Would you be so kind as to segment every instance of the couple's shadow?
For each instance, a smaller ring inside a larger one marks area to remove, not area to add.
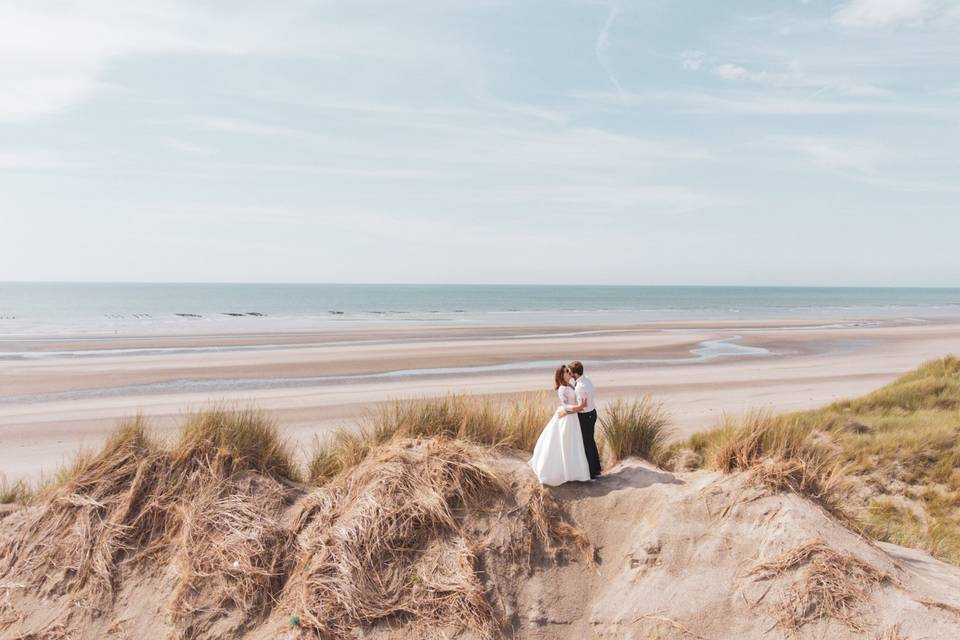
[[[657,484],[684,484],[684,482],[668,472],[648,468],[635,460],[627,460],[617,465],[609,472],[603,474],[595,480],[582,482],[569,482],[552,488],[552,493],[560,499],[574,499],[586,496],[593,497],[603,496],[618,490],[641,489]]]

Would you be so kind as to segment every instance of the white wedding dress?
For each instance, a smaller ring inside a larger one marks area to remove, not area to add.
[[[589,481],[591,477],[583,443],[578,416],[574,412],[561,418],[555,414],[539,436],[532,457],[528,462],[543,485],[555,486],[571,481]],[[561,405],[568,408],[576,405],[576,394],[572,387],[562,386],[557,390]]]

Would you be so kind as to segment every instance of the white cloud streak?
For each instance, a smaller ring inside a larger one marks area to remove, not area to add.
[[[714,68],[714,74],[723,79],[728,80],[743,80],[748,78],[749,74],[745,68],[737,65],[727,63],[718,66]]]
[[[881,167],[897,158],[898,154],[888,147],[875,141],[852,138],[803,135],[771,136],[767,141],[774,146],[795,153],[812,161],[819,166],[828,170],[853,171],[867,174],[876,172]]]
[[[910,25],[920,24],[938,14],[942,9],[941,3],[934,0],[851,0],[841,6],[833,15],[833,20],[844,27],[868,29],[873,28],[882,28],[905,24]]]
[[[614,5],[609,11],[605,22],[597,37],[595,45],[595,53],[598,61],[605,72],[609,81],[618,92],[625,93],[611,66],[608,55],[612,44],[610,36],[610,31],[619,12]]]
[[[79,165],[65,161],[57,152],[45,150],[0,150],[0,171],[39,171],[58,170]]]

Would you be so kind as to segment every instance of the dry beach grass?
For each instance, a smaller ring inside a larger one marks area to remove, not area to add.
[[[762,579],[790,572],[797,573],[795,581],[784,593],[779,623],[788,634],[795,635],[805,624],[824,619],[839,620],[857,632],[863,632],[862,609],[866,604],[872,591],[882,584],[891,581],[891,577],[851,554],[839,552],[821,540],[813,540],[788,551],[776,559],[756,565],[751,572]]]
[[[559,504],[536,485],[517,486],[488,462],[490,449],[424,431],[418,439],[399,431],[370,448],[367,457],[329,477],[327,486],[312,489],[297,482],[300,473],[273,423],[256,411],[218,409],[188,416],[178,441],[167,447],[151,438],[144,420],[138,418],[121,425],[98,454],[80,457],[60,483],[49,485],[0,554],[0,580],[12,580],[43,598],[64,598],[68,604],[61,617],[44,629],[90,625],[113,609],[134,573],[174,575],[166,606],[178,638],[211,638],[235,635],[271,620],[280,625],[291,614],[300,628],[324,637],[347,637],[356,627],[407,618],[493,636],[501,623],[479,579],[478,566],[484,553],[495,553],[528,563],[537,555],[549,559],[569,551],[576,556],[592,556],[586,538],[568,522]],[[475,534],[477,518],[489,508],[509,520],[511,535],[492,547]]]
[[[530,393],[493,400],[454,394],[434,399],[418,399],[394,401],[365,416],[357,425],[336,430],[322,439],[316,438],[313,452],[308,464],[308,477],[312,483],[323,483],[342,471],[359,463],[376,447],[396,437],[442,437],[492,447],[532,451],[543,425],[547,423],[556,407],[551,395],[543,393]]]

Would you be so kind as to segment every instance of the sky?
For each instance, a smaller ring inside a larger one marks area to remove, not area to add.
[[[0,280],[339,282],[960,286],[960,0],[656,0],[629,2],[486,0],[338,1],[0,0]]]

